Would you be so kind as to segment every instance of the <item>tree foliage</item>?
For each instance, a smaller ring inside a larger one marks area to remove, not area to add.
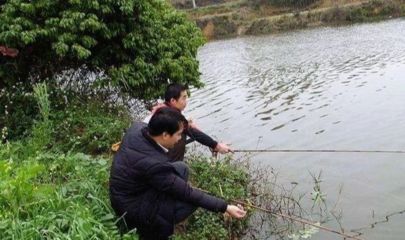
[[[17,49],[20,53],[14,58],[0,56],[0,88],[9,87],[20,82],[30,85],[42,81],[55,82],[68,72],[77,71],[86,72],[94,79],[77,78],[73,81],[95,84],[99,87],[116,87],[133,97],[141,99],[153,99],[160,96],[168,82],[178,82],[197,87],[201,86],[199,79],[198,62],[196,58],[197,48],[203,44],[203,39],[199,29],[182,14],[177,12],[163,0],[40,0],[36,1],[22,0],[2,0],[0,16],[0,46]]]

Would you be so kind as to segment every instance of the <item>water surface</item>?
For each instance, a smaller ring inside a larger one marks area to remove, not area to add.
[[[232,143],[233,147],[239,149],[312,149],[405,150],[405,19],[400,19],[376,23],[306,30],[267,36],[249,37],[207,43],[199,52],[200,68],[205,88],[193,90],[186,114],[192,116],[203,130],[221,140]],[[300,191],[311,192],[312,182],[309,173],[322,171],[323,187],[331,204],[339,200],[343,213],[343,225],[345,229],[363,229],[365,239],[405,239],[405,214],[395,214],[386,222],[376,224],[374,228],[370,228],[371,224],[385,219],[386,215],[405,210],[405,155],[393,154],[325,153],[273,153],[255,155],[252,160],[256,164],[270,165],[277,170],[283,183],[298,182]],[[319,233],[312,239],[340,239],[332,234]],[[337,195],[342,184],[343,192],[339,199]],[[330,222],[330,227],[338,227]]]

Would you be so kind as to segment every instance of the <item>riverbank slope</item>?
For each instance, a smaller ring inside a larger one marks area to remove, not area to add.
[[[245,35],[267,34],[290,30],[307,28],[320,26],[337,25],[380,20],[405,16],[405,0],[370,0],[366,1],[356,0],[324,0],[316,1],[305,6],[292,6],[272,5],[265,3],[252,3],[256,1],[240,0],[235,1],[226,1],[218,4],[214,2],[210,4],[192,9],[183,9],[186,13],[202,30],[204,35],[208,40],[228,38]]]

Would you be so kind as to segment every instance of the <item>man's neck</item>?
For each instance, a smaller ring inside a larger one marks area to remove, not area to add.
[[[165,152],[166,152],[170,151],[165,147],[163,146],[161,137],[159,136],[150,136]]]
[[[181,110],[174,106],[169,102],[165,102],[165,105],[169,107],[173,108],[179,111],[179,112],[183,112]]]

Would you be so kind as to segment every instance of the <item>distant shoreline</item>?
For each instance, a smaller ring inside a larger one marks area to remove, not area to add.
[[[237,37],[239,36],[268,34],[300,29],[310,28],[324,26],[342,25],[361,22],[369,22],[401,17],[405,16],[405,1],[401,0],[390,0],[386,1],[378,0],[372,0],[368,1],[356,1],[341,5],[336,5],[324,7],[320,6],[316,6],[311,8],[297,10],[281,11],[275,14],[271,10],[267,16],[261,11],[257,10],[258,13],[244,6],[235,5],[227,8],[228,12],[219,13],[215,13],[216,8],[211,9],[206,7],[199,9],[186,11],[190,19],[194,20],[205,36],[209,40],[213,40]]]

